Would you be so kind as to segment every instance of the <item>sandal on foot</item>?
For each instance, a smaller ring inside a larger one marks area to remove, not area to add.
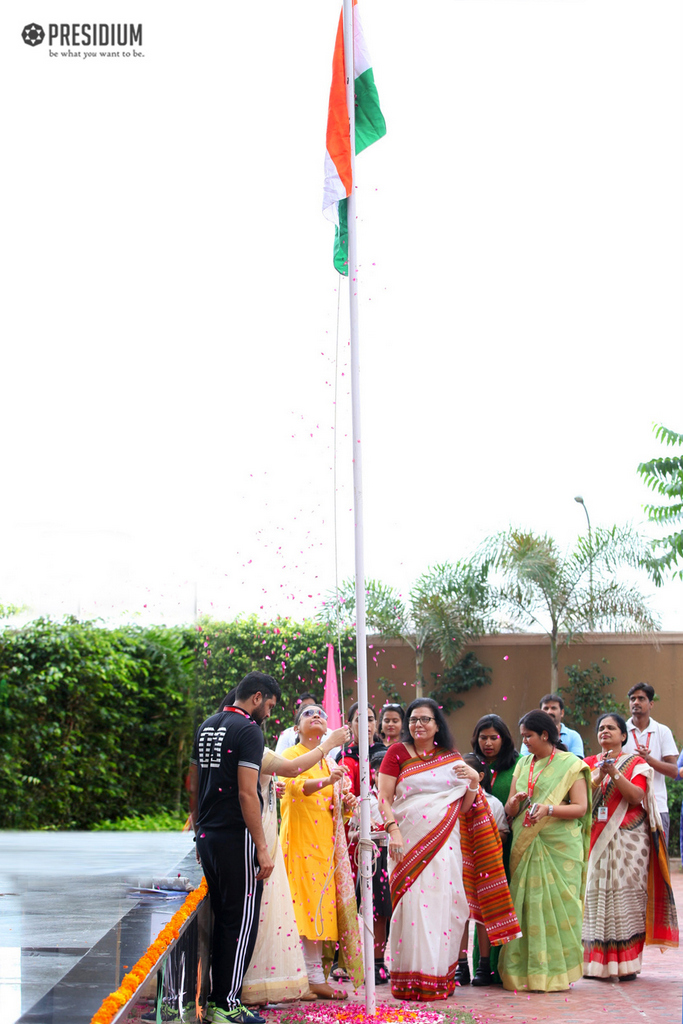
[[[310,984],[310,990],[322,999],[326,999],[342,1001],[348,998],[348,993],[345,991],[337,989],[333,989],[328,983],[322,983],[318,984]]]

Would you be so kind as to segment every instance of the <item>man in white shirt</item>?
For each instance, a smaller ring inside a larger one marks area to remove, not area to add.
[[[569,752],[573,753],[580,758],[584,758],[584,748],[582,738],[578,732],[567,727],[563,724],[564,712],[564,700],[557,694],[547,694],[541,700],[539,704],[541,710],[548,714],[554,721],[560,734],[560,739]],[[525,744],[521,745],[520,754],[525,755],[529,753]]]
[[[298,742],[298,731],[294,725],[282,731],[278,738],[275,751],[276,754],[281,756],[283,751],[297,744]],[[311,693],[302,693],[297,698],[295,710],[295,717],[301,707],[309,705],[318,704],[316,699]]]
[[[654,791],[668,847],[670,822],[665,777],[675,779],[678,775],[677,761],[678,751],[670,728],[652,719],[650,713],[654,703],[655,691],[649,683],[638,683],[631,687],[628,693],[631,716],[627,721],[628,739],[623,748],[624,753],[638,753],[654,770]]]

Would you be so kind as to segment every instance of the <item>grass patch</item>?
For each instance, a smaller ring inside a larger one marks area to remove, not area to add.
[[[187,818],[178,818],[173,812],[161,811],[154,815],[132,815],[111,821],[106,819],[92,826],[91,831],[133,831],[156,832],[176,832],[182,830]]]

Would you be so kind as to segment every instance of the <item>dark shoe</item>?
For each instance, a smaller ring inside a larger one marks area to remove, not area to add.
[[[629,974],[618,977],[620,982],[631,981],[636,980],[638,974],[634,973]]]
[[[490,970],[489,962],[480,960],[473,978],[471,982],[473,986],[490,986],[495,984],[495,976],[494,972]]]
[[[166,1024],[166,1022],[179,1022],[181,1019],[178,1009],[167,1004],[161,1004],[160,1020]],[[157,1011],[155,1009],[141,1015],[141,1020],[148,1022],[157,1022]],[[194,1005],[193,1003],[191,1016],[194,1017]],[[187,1015],[189,1020],[190,1014]]]
[[[469,985],[471,980],[469,966],[467,960],[458,960],[454,978],[455,983],[461,986]]]
[[[389,974],[383,963],[376,961],[375,964],[375,985],[383,985],[389,983]]]

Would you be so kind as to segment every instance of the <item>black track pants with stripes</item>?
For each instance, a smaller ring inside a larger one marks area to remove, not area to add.
[[[258,869],[255,846],[248,830],[236,832],[212,831],[200,828],[197,837],[197,847],[208,886],[214,918],[212,949],[212,998],[216,1005],[228,1009],[233,1009],[240,1005],[243,979],[254,949],[258,927],[263,881],[256,881]]]

